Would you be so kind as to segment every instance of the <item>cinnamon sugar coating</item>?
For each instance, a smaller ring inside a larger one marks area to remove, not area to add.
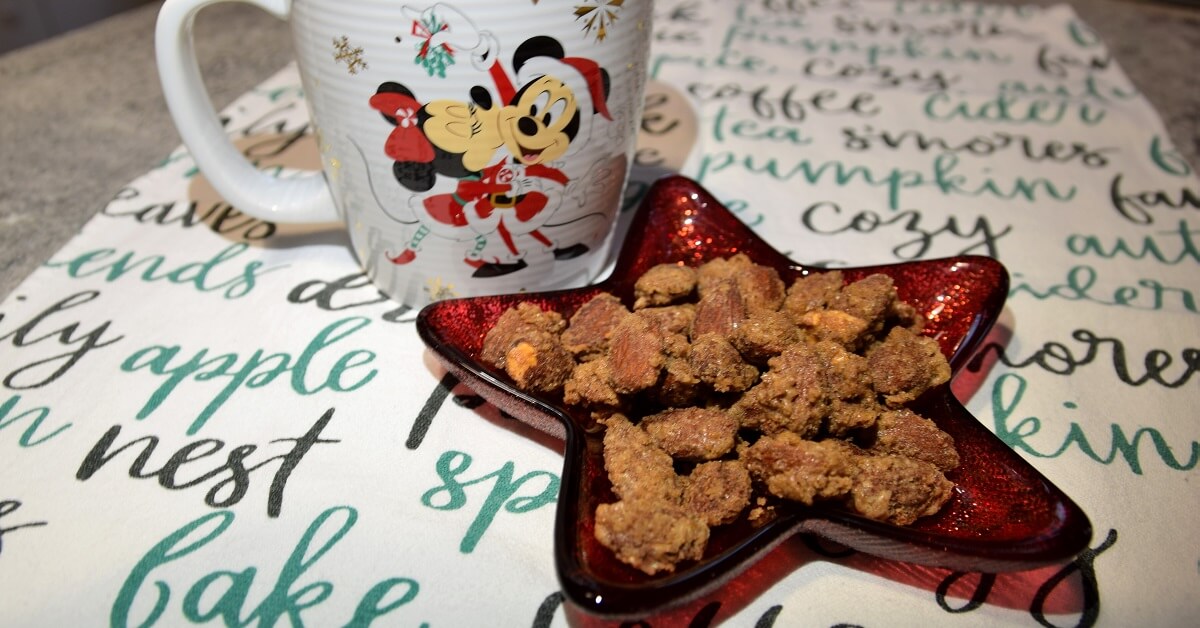
[[[960,463],[951,437],[908,406],[927,392],[950,381],[950,368],[936,341],[919,334],[924,320],[917,308],[900,300],[890,277],[875,274],[848,284],[840,271],[807,274],[786,287],[776,271],[740,254],[690,268],[674,263],[654,267],[636,282],[632,312],[613,295],[600,294],[579,308],[569,320],[524,304],[505,313],[485,341],[483,359],[507,372],[521,388],[561,391],[563,402],[592,412],[604,429],[604,466],[617,501],[596,507],[595,537],[622,561],[648,574],[671,573],[681,564],[702,558],[712,529],[741,520],[760,521],[786,502],[807,506],[833,504],[869,518],[904,526],[940,510],[953,495],[953,483],[944,476]]]

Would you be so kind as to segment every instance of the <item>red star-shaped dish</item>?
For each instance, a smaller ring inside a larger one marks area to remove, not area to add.
[[[418,316],[418,332],[449,371],[498,408],[539,429],[565,440],[565,457],[555,531],[557,568],[566,598],[588,612],[616,616],[647,614],[697,597],[728,581],[785,539],[798,532],[814,533],[871,555],[930,566],[985,572],[1021,570],[1068,560],[1087,546],[1092,526],[1077,505],[969,414],[953,395],[948,383],[924,395],[914,409],[952,435],[963,463],[946,476],[956,484],[956,493],[941,511],[906,528],[870,520],[834,506],[778,505],[776,518],[756,527],[745,520],[714,528],[703,560],[679,565],[673,574],[650,576],[624,565],[594,538],[594,512],[598,503],[615,501],[603,464],[602,433],[585,411],[565,407],[560,401],[517,390],[505,374],[480,362],[484,336],[504,310],[526,301],[568,316],[602,290],[614,294],[631,306],[635,279],[656,264],[681,261],[691,265],[743,251],[759,264],[773,266],[788,285],[802,273],[824,270],[796,264],[770,247],[696,183],[680,176],[658,180],[641,206],[611,277],[597,285],[579,289],[449,300],[428,305]],[[840,270],[850,282],[878,272],[893,278],[899,297],[927,316],[925,334],[936,339],[956,374],[999,317],[1008,289],[1008,274],[998,261],[978,255]]]

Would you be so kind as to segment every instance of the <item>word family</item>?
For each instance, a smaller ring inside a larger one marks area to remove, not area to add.
[[[42,387],[56,380],[67,372],[91,351],[108,346],[120,340],[124,336],[106,337],[111,321],[106,321],[87,331],[81,331],[81,321],[59,322],[64,316],[63,312],[86,304],[97,299],[101,293],[93,290],[76,293],[61,299],[0,336],[0,342],[8,341],[24,355],[26,350],[35,351],[47,346],[51,352],[66,347],[66,351],[49,355],[37,354],[32,361],[18,366],[5,374],[2,385],[14,389],[26,389]],[[0,322],[4,322],[5,314],[0,312]],[[10,364],[0,368],[6,370],[14,365]],[[25,299],[17,296],[18,302]]]

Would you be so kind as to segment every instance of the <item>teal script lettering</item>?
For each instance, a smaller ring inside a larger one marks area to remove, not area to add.
[[[50,411],[48,407],[41,406],[30,408],[16,414],[17,408],[21,400],[21,395],[13,395],[0,406],[0,431],[28,417],[32,417],[22,434],[18,439],[18,444],[24,448],[40,445],[61,433],[73,425],[69,422],[59,426],[52,431],[39,437],[38,432],[45,420],[49,417]]]
[[[556,502],[560,483],[558,476],[547,471],[531,471],[514,480],[515,464],[509,460],[500,469],[471,480],[461,480],[460,476],[466,472],[472,463],[472,457],[465,453],[456,451],[449,451],[441,455],[436,464],[436,471],[444,484],[427,491],[422,495],[421,501],[425,506],[439,510],[458,510],[467,505],[468,499],[465,488],[495,479],[491,489],[460,543],[460,551],[465,554],[473,551],[502,508],[508,512],[516,514],[528,512]],[[513,497],[524,484],[538,478],[545,478],[545,486],[540,493],[531,496]]]
[[[303,626],[303,612],[325,602],[334,594],[334,583],[320,580],[298,585],[305,573],[346,536],[356,523],[358,515],[353,507],[341,506],[324,510],[308,527],[278,573],[270,591],[248,615],[242,616],[259,569],[252,566],[239,570],[218,570],[204,575],[187,589],[180,604],[180,612],[189,622],[200,623],[218,619],[227,626],[275,626],[285,615],[290,626]],[[122,585],[110,613],[110,624],[115,627],[129,626],[134,603],[155,569],[199,551],[225,533],[235,520],[234,512],[220,511],[199,517],[173,532],[153,547],[140,559]],[[366,626],[374,619],[412,601],[420,591],[418,582],[408,578],[390,578],[376,584],[363,595],[347,625]],[[162,580],[154,581],[154,603],[147,617],[135,625],[142,627],[152,626],[163,618],[172,597],[171,584]],[[385,604],[384,600],[390,595],[396,597]]]
[[[1072,234],[1068,237],[1066,243],[1068,251],[1077,256],[1087,256],[1091,255],[1105,259],[1124,258],[1139,260],[1148,259],[1166,265],[1178,265],[1184,262],[1200,263],[1200,252],[1195,237],[1200,231],[1190,227],[1186,220],[1180,220],[1175,229],[1155,232],[1141,237],[1139,242],[1135,239],[1118,236],[1114,237],[1111,243],[1105,242],[1097,235]]]
[[[133,273],[143,282],[155,282],[165,280],[174,284],[189,284],[200,292],[221,291],[225,299],[235,299],[246,295],[254,289],[258,277],[273,269],[262,269],[263,263],[255,260],[245,264],[239,269],[228,271],[230,261],[244,253],[249,247],[244,243],[232,244],[205,261],[185,263],[171,268],[164,268],[168,263],[165,255],[150,255],[138,258],[133,250],[120,255],[116,249],[102,248],[83,253],[71,259],[46,262],[46,266],[52,268],[65,268],[67,274],[73,278],[100,276],[107,284]]]
[[[927,97],[923,109],[928,119],[938,121],[961,120],[971,122],[982,121],[1000,123],[1054,126],[1074,117],[1086,126],[1100,125],[1108,112],[1103,108],[1086,102],[1076,103],[1067,100],[1047,98],[1018,98],[1006,93],[984,101],[964,100],[955,101],[955,96],[944,92],[937,92]]]
[[[188,358],[180,359],[183,349],[177,345],[168,346],[156,345],[139,350],[128,357],[121,365],[122,370],[129,373],[145,370],[165,378],[136,415],[139,420],[149,416],[182,384],[189,381],[200,384],[215,380],[224,380],[225,384],[193,420],[187,431],[188,435],[195,435],[233,394],[242,388],[262,388],[285,374],[292,390],[299,395],[312,395],[327,389],[338,392],[351,392],[364,386],[374,378],[378,371],[373,368],[361,374],[350,373],[375,361],[376,354],[370,350],[354,349],[341,354],[331,365],[326,365],[314,384],[311,377],[319,359],[323,364],[331,346],[347,338],[370,323],[369,319],[362,317],[349,317],[332,323],[320,331],[296,357],[286,352],[268,354],[260,348],[244,358],[235,352],[210,356],[208,349],[202,348]]]
[[[1074,447],[1088,458],[1104,465],[1111,465],[1119,457],[1125,461],[1135,475],[1143,474],[1140,446],[1144,438],[1152,444],[1154,453],[1170,469],[1185,471],[1194,469],[1200,459],[1200,443],[1194,440],[1190,444],[1190,454],[1186,461],[1180,461],[1162,434],[1154,428],[1144,427],[1136,429],[1131,438],[1121,425],[1110,423],[1111,444],[1107,453],[1099,453],[1093,443],[1095,437],[1090,438],[1079,423],[1072,421],[1068,422],[1067,432],[1056,449],[1052,451],[1041,450],[1028,440],[1042,432],[1043,422],[1039,417],[1029,416],[1013,421],[1027,388],[1027,382],[1021,375],[1007,373],[998,377],[993,386],[991,401],[994,419],[994,430],[997,436],[1012,448],[1038,458],[1058,458]],[[1063,405],[1070,410],[1078,408],[1072,401]]]
[[[1122,285],[1109,289],[1098,288],[1099,273],[1088,265],[1077,265],[1069,269],[1063,282],[1040,288],[1035,287],[1024,280],[1024,274],[1013,272],[1014,281],[1009,292],[1010,299],[1025,293],[1037,300],[1061,299],[1065,300],[1090,302],[1105,306],[1157,311],[1176,309],[1176,303],[1188,312],[1198,313],[1195,293],[1187,289],[1167,286],[1155,279],[1147,278],[1139,279],[1136,286]]]

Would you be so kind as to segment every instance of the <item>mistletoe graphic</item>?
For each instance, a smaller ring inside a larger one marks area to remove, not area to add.
[[[417,46],[417,52],[414,62],[424,67],[430,76],[445,78],[447,68],[455,63],[453,50],[448,44],[432,45],[430,41],[435,34],[448,29],[447,23],[439,21],[436,15],[430,14],[428,20],[420,19],[414,20],[411,29],[411,34],[417,36],[420,40]]]

